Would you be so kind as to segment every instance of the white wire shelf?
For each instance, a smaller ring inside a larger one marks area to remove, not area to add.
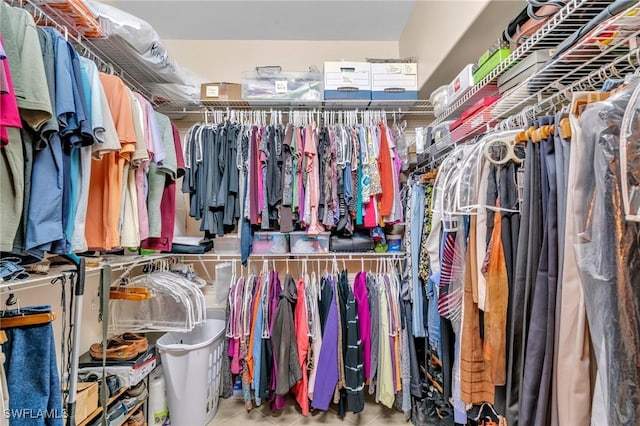
[[[25,279],[8,282],[0,281],[0,294],[33,289],[51,285],[57,279],[67,274],[75,273],[76,269],[74,265],[68,264],[69,265],[52,266],[46,274],[39,274],[31,273],[29,277]],[[99,273],[105,265],[110,265],[114,271],[119,271],[132,267],[141,266],[162,259],[177,256],[174,254],[155,254],[151,255],[121,256],[103,256],[98,266],[86,266],[86,276],[88,277]]]
[[[101,272],[104,266],[109,265],[114,272],[141,267],[161,260],[176,259],[186,262],[207,262],[240,261],[240,254],[207,253],[203,254],[191,254],[164,253],[160,254],[126,256],[114,256],[106,255],[102,257],[99,266],[86,266],[86,277],[94,276]],[[348,261],[372,261],[380,259],[399,260],[406,258],[405,252],[397,252],[377,253],[367,252],[365,253],[333,253],[301,254],[254,254],[249,257],[249,262],[257,262],[265,260],[296,262],[303,262],[307,260],[330,260],[334,259]],[[54,285],[57,279],[76,272],[75,266],[70,264],[52,267],[46,274],[32,274],[26,279],[9,282],[0,282],[0,294],[5,294],[44,287]]]
[[[277,254],[253,254],[249,256],[249,261],[274,260],[287,260],[290,262],[303,262],[311,259],[315,260],[320,259],[330,260],[335,259],[348,261],[352,260],[359,261],[363,259],[367,260],[386,259],[402,259],[406,257],[405,252],[387,252],[383,253],[367,252],[358,253],[332,252],[327,253],[320,253],[298,254],[291,253]],[[187,261],[196,260],[213,262],[220,261],[228,261],[233,260],[240,261],[240,254],[209,253],[203,254],[174,254]]]
[[[130,64],[125,64],[123,60],[117,56],[103,52],[94,45],[91,40],[85,36],[81,30],[77,28],[71,17],[65,15],[63,11],[58,9],[47,7],[40,7],[39,3],[45,0],[21,0],[16,2],[16,6],[21,7],[32,15],[35,21],[39,25],[44,25],[54,27],[60,31],[63,35],[67,36],[69,41],[75,46],[79,54],[93,60],[101,71],[107,72],[111,72],[119,76],[129,88],[143,95],[153,103],[153,97],[141,82],[146,80],[134,75],[133,68],[127,68]],[[15,3],[4,0],[11,4]]]
[[[496,95],[498,90],[495,84],[497,78],[535,50],[544,49],[554,49],[572,34],[599,14],[602,10],[611,5],[611,0],[569,0],[563,9],[559,11],[541,28],[516,49],[497,67],[483,79],[475,85],[453,104],[448,107],[443,114],[436,118],[429,126],[435,126],[445,121],[458,118],[462,112],[483,97]]]
[[[193,114],[202,114],[208,110],[225,109],[243,111],[255,110],[260,111],[280,110],[284,112],[293,111],[351,111],[355,110],[362,111],[385,111],[389,113],[396,113],[414,115],[433,116],[433,108],[428,100],[335,100],[311,101],[253,100],[249,101],[243,100],[203,100],[198,104],[191,104],[187,105],[177,102],[171,102],[159,106],[157,110],[168,115]]]
[[[524,108],[534,105],[539,105],[553,94],[561,92],[578,81],[585,83],[584,78],[597,74],[619,58],[629,52],[636,44],[636,38],[640,33],[640,5],[635,5],[626,11],[600,24],[585,37],[555,60],[547,65],[504,95],[496,104],[492,113],[493,118],[505,118],[520,113]]]

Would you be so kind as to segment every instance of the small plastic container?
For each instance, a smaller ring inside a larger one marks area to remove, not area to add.
[[[386,237],[388,245],[388,252],[401,252],[402,248],[402,236],[400,235],[387,235]]]
[[[257,232],[254,234],[252,254],[285,254],[289,252],[289,243],[287,234],[278,232]]]
[[[220,254],[240,254],[241,249],[240,246],[240,240],[234,236],[228,237],[219,237],[214,239],[214,252]]]
[[[434,115],[437,117],[443,114],[446,110],[449,104],[448,99],[447,90],[448,86],[444,85],[433,91],[429,99],[434,111]]]
[[[316,235],[310,235],[305,232],[291,232],[290,235],[291,253],[300,254],[329,253],[329,248],[330,232],[323,232]]]

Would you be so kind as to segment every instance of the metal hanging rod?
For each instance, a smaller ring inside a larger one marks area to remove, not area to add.
[[[373,253],[367,252],[365,253],[329,253],[293,254],[289,253],[285,254],[253,254],[249,256],[249,260],[254,261],[269,260],[295,262],[304,262],[310,259],[325,259],[330,260],[335,259],[349,261],[359,261],[363,259],[367,261],[375,261],[379,259],[403,259],[407,256],[404,252],[384,253]],[[224,254],[208,253],[206,254],[182,254],[176,255],[184,261],[219,262],[221,261],[234,262],[241,262],[240,254]]]

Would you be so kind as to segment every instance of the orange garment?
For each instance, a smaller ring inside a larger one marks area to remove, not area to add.
[[[107,153],[99,160],[94,159],[92,163],[88,204],[88,215],[86,223],[85,234],[89,248],[96,249],[110,250],[120,245],[120,215],[122,203],[123,185],[123,175],[125,163],[130,161],[135,149],[136,138],[133,121],[133,114],[127,87],[118,76],[100,73],[99,77],[102,83],[121,147],[120,151]]]
[[[393,209],[394,195],[393,166],[388,141],[387,142],[386,130],[384,124],[380,123],[379,128],[381,139],[378,158],[378,166],[380,173],[382,192],[379,198],[379,215],[384,217],[390,215]]]
[[[255,281],[257,288],[253,302],[251,321],[250,334],[247,355],[246,359],[249,381],[249,382],[253,382],[254,365],[253,350],[252,350],[254,342],[255,336],[255,325],[254,323],[258,315],[258,311],[260,304],[261,295],[262,289],[261,285],[263,277],[262,273]]]
[[[478,267],[476,234],[477,222],[477,216],[470,216],[469,241],[467,250],[464,282],[462,331],[461,335],[460,354],[461,361],[460,365],[461,399],[465,404],[480,404],[485,402],[493,404],[495,397],[495,387],[491,380],[489,363],[484,359],[483,346],[480,330],[480,313],[477,301],[474,301],[474,294],[473,289],[477,287]]]
[[[294,311],[294,323],[297,346],[298,354],[302,375],[302,379],[293,386],[291,390],[300,406],[303,415],[308,416],[310,412],[310,408],[308,392],[308,381],[307,358],[309,350],[309,334],[305,294],[305,280],[299,279],[297,285],[297,299]]]
[[[508,295],[508,279],[501,233],[501,216],[499,212],[494,213],[494,228],[488,252],[488,260],[486,273],[487,289],[488,310],[485,310],[485,333],[484,358],[490,365],[490,372],[493,383],[497,386],[506,384],[506,330]]]

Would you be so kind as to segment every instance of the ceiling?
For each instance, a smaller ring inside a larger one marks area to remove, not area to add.
[[[396,41],[400,39],[404,28],[414,7],[414,0],[380,0],[376,1],[354,0],[300,0],[296,1],[250,0],[112,0],[107,2],[149,22],[163,39],[182,40],[312,40]]]

